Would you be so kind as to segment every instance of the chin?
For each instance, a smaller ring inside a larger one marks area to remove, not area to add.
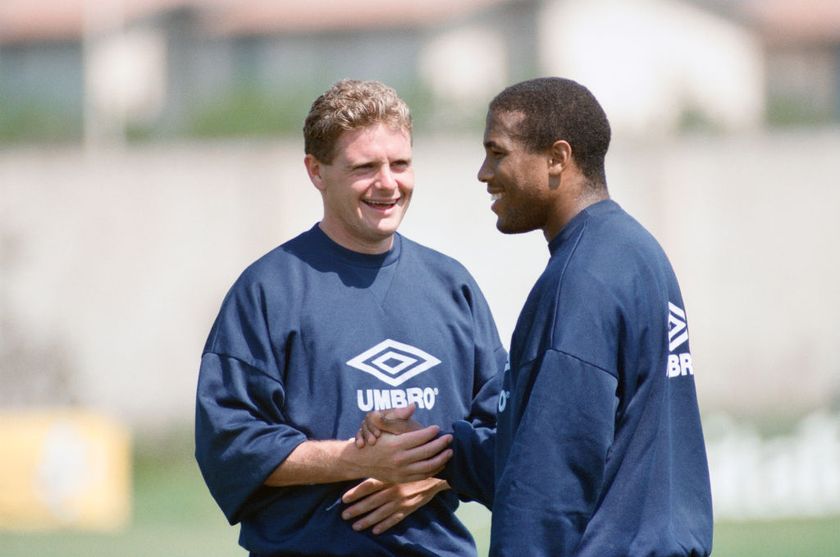
[[[379,233],[384,234],[390,236],[397,232],[398,229],[402,222],[402,218],[398,219],[380,223],[377,228]]]
[[[368,231],[368,235],[372,240],[377,241],[384,241],[389,239],[394,236],[397,231],[397,227],[384,227],[382,228],[378,228]]]
[[[398,229],[398,224],[393,226],[386,226],[378,227],[373,233],[383,238],[387,238],[395,234]]]
[[[498,219],[496,225],[497,230],[504,234],[519,234],[528,232],[532,231],[536,229],[536,227],[530,226],[526,226],[519,224],[515,223],[505,222],[500,219]]]
[[[516,233],[515,228],[511,226],[511,223],[507,222],[501,218],[497,218],[496,227],[498,231],[507,234],[511,234]]]

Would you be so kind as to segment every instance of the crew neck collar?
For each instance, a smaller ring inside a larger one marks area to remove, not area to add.
[[[392,264],[398,259],[401,251],[401,246],[402,238],[398,233],[394,233],[392,246],[388,251],[378,254],[370,254],[357,252],[344,247],[332,240],[320,227],[317,222],[310,231],[320,248],[332,256],[350,265],[360,267],[380,267]]]
[[[583,209],[569,221],[553,239],[549,241],[548,246],[551,255],[555,254],[558,249],[591,217],[601,215],[613,210],[619,206],[611,199],[604,199],[586,207]]]

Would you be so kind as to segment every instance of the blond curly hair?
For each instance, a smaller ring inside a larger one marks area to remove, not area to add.
[[[377,123],[383,123],[394,129],[404,129],[411,137],[412,125],[410,111],[405,102],[399,97],[394,89],[378,81],[366,81],[345,79],[336,83],[314,101],[306,118],[303,129],[305,154],[310,154],[325,164],[330,164],[335,154],[334,149],[340,135],[345,131],[367,127]]]

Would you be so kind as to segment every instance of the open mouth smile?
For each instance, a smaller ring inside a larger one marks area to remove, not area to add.
[[[372,208],[380,210],[386,210],[396,206],[399,199],[395,199],[391,200],[361,200],[364,204]]]

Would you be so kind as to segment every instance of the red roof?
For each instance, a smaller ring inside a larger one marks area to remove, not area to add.
[[[413,26],[433,24],[471,12],[481,8],[509,1],[503,0],[428,0],[397,2],[393,0],[367,0],[363,1],[331,0],[309,0],[305,2],[285,2],[274,0],[252,0],[248,2],[231,2],[221,10],[213,27],[219,32],[237,34],[257,34],[277,32],[290,33],[335,30],[364,29]]]
[[[84,33],[86,22],[90,23],[92,29],[118,25],[122,22],[131,20],[165,10],[191,5],[214,5],[221,0],[62,0],[58,3],[54,0],[1,0],[0,5],[0,43],[36,40],[58,40],[79,39]]]
[[[433,24],[489,6],[504,3],[511,0],[428,0],[397,2],[393,0],[309,0],[305,2],[294,0],[60,0],[0,0],[0,43],[40,40],[67,40],[80,38],[84,33],[86,20],[97,26],[115,25],[160,12],[184,7],[195,8],[210,32],[225,34],[258,34],[278,32],[284,33],[413,26]]]
[[[46,38],[55,39],[63,39],[79,36],[83,25],[83,19],[82,0],[73,0],[57,3],[46,0],[6,0],[0,3],[0,42],[5,42],[42,39]]]
[[[840,1],[836,0],[751,0],[745,7],[746,14],[757,26],[761,34],[770,42],[840,42]]]

